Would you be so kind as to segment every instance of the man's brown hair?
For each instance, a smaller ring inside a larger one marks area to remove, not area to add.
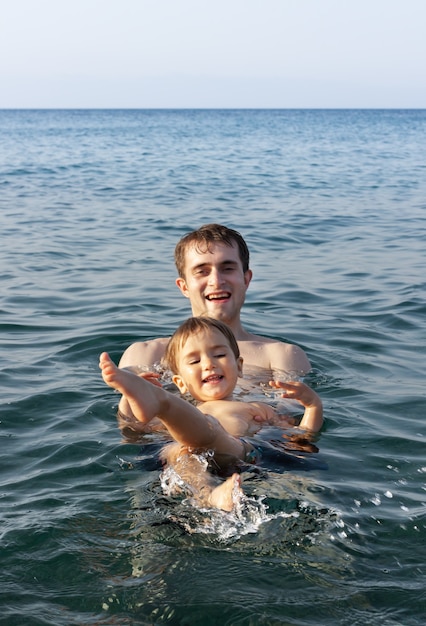
[[[175,262],[178,274],[181,278],[185,278],[184,274],[185,264],[185,254],[188,247],[194,245],[197,250],[202,253],[210,251],[212,243],[221,243],[231,247],[236,243],[239,251],[239,255],[244,273],[249,269],[249,251],[246,243],[241,234],[235,230],[219,224],[207,224],[183,236],[176,246],[175,251]]]
[[[190,317],[180,325],[169,340],[163,360],[165,366],[175,374],[179,373],[177,365],[179,352],[189,337],[197,334],[202,331],[210,331],[213,329],[218,330],[225,338],[229,344],[237,360],[241,356],[238,345],[233,332],[227,325],[220,321],[209,317]]]

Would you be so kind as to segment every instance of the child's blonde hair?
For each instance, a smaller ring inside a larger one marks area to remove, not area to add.
[[[238,345],[234,335],[231,329],[227,325],[220,321],[209,317],[190,317],[179,326],[172,336],[167,346],[163,361],[165,366],[175,374],[179,373],[177,365],[179,352],[189,337],[203,331],[211,331],[213,328],[223,334],[234,354],[236,359],[240,358],[240,353]]]

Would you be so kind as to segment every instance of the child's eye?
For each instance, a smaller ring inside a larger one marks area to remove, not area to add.
[[[226,353],[219,353],[221,354],[217,354],[216,357],[217,358],[221,358],[226,357]]]

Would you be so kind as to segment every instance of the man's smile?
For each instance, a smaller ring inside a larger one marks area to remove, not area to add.
[[[212,301],[219,301],[228,300],[231,296],[231,292],[222,291],[221,292],[217,292],[209,294],[205,296],[207,300]]]

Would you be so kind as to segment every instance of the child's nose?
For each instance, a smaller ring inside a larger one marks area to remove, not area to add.
[[[203,359],[203,368],[207,370],[213,369],[214,365],[213,359],[208,356],[205,356]]]

